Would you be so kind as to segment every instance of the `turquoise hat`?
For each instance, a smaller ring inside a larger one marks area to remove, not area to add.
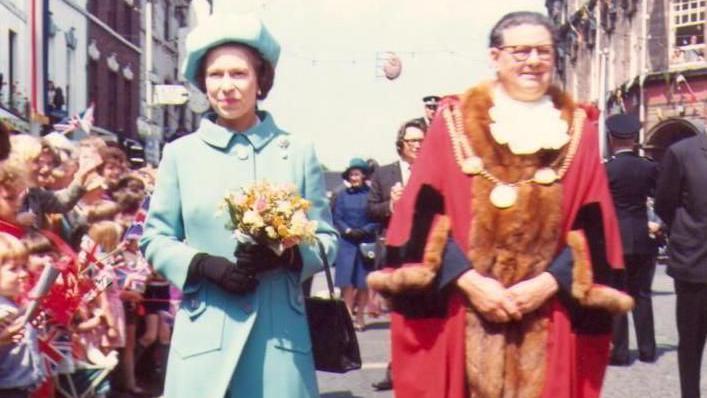
[[[369,167],[367,162],[361,158],[354,158],[350,160],[349,165],[341,175],[343,179],[347,179],[350,171],[354,169],[360,169],[367,176],[369,172]]]
[[[220,13],[211,15],[201,22],[187,35],[185,44],[186,54],[182,67],[182,73],[189,82],[197,87],[201,87],[201,83],[196,80],[203,58],[210,49],[226,43],[240,43],[255,48],[275,69],[280,53],[280,45],[267,29],[260,19],[253,14],[246,14]]]

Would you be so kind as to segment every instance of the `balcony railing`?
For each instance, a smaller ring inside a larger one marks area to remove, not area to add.
[[[702,44],[695,44],[693,45],[689,45],[677,47],[674,49],[669,63],[671,69],[686,69],[694,67],[701,67],[706,65],[704,49],[706,47]]]

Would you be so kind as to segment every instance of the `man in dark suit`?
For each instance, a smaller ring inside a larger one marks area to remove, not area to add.
[[[411,168],[416,158],[426,133],[427,125],[422,119],[413,119],[403,124],[399,130],[396,139],[396,148],[401,160],[380,167],[374,172],[371,178],[371,187],[368,199],[367,213],[372,220],[381,224],[384,230],[379,237],[378,246],[384,247],[383,239],[387,225],[393,212],[395,203],[400,199],[405,184],[410,176]],[[393,385],[389,363],[385,378],[371,385],[379,391],[392,389]],[[376,265],[379,266],[383,256],[379,253],[376,259]]]
[[[640,361],[653,363],[656,359],[656,347],[651,292],[651,286],[655,271],[655,257],[658,249],[648,230],[647,201],[654,193],[657,175],[657,166],[651,161],[637,155],[634,150],[637,135],[640,129],[640,123],[637,117],[627,114],[616,114],[606,120],[613,156],[606,164],[610,187],[621,232],[624,251],[625,280],[628,293],[633,297],[636,304],[632,314],[634,322]],[[613,348],[611,359],[613,365],[626,365],[630,364],[629,349],[628,316],[624,314],[616,316],[614,323]]]
[[[401,160],[379,167],[371,177],[371,190],[368,201],[368,214],[375,221],[381,223],[386,227],[392,213],[395,202],[400,198],[403,188],[409,177],[412,166],[417,156],[426,132],[426,125],[419,119],[413,119],[403,124],[398,132],[396,140],[396,148]]]
[[[667,149],[661,163],[655,199],[655,211],[668,227],[669,234],[668,253],[668,273],[674,280],[676,296],[676,319],[679,339],[678,348],[678,359],[682,397],[700,397],[700,372],[703,352],[707,335],[707,138],[703,126],[699,126],[701,130],[696,136],[684,139],[674,144]]]

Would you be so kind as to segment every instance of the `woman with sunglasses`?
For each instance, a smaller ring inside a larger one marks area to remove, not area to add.
[[[633,305],[629,296],[609,287],[596,285],[610,283],[612,271],[622,267],[621,243],[604,169],[600,161],[596,128],[570,96],[551,84],[555,60],[555,32],[552,22],[537,12],[515,12],[502,17],[490,34],[489,57],[496,69],[496,78],[443,100],[431,125],[402,198],[395,205],[387,236],[387,268],[368,275],[369,286],[391,297],[396,312],[392,316],[392,367],[396,396],[473,397],[489,398],[504,397],[598,397],[608,359],[612,312],[626,311]]]

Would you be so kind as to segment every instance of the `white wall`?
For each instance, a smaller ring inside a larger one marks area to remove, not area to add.
[[[67,104],[68,115],[73,115],[87,108],[87,55],[88,19],[77,8],[85,10],[86,0],[50,0],[50,10],[52,14],[52,20],[57,29],[54,37],[50,37],[49,52],[48,79],[54,81],[55,86],[62,88]],[[76,48],[71,51],[67,45],[66,35],[73,27],[73,35],[77,38]]]
[[[26,97],[29,89],[28,79],[29,63],[29,54],[26,50],[28,46],[27,39],[27,29],[26,24],[27,18],[24,0],[0,0],[0,73],[2,73],[6,84],[9,78],[9,31],[12,30],[17,34],[16,39],[16,47],[15,74],[14,79],[18,84],[17,91]],[[7,84],[2,89],[2,101],[4,105],[7,101],[9,96],[9,88]]]

